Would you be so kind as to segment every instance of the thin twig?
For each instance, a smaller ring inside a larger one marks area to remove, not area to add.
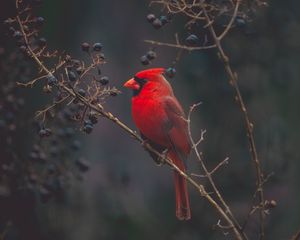
[[[208,171],[203,159],[197,147],[192,135],[191,128],[191,115],[195,109],[195,108],[199,106],[200,105],[199,103],[191,106],[188,115],[187,124],[188,122],[188,132],[192,145],[192,147],[200,163],[202,168],[214,191],[221,203],[225,209],[225,212],[228,213],[233,222],[235,227],[243,237],[243,239],[248,239],[246,235],[242,230],[242,229],[240,225],[231,211],[229,207],[220,193],[209,171]]]
[[[264,194],[262,186],[262,173],[260,163],[257,152],[254,138],[253,133],[253,125],[250,121],[246,106],[240,91],[239,86],[237,82],[237,74],[233,72],[229,62],[229,59],[225,53],[221,44],[212,25],[210,25],[209,30],[214,40],[221,59],[223,61],[224,67],[229,78],[229,80],[235,91],[237,99],[244,117],[246,131],[249,142],[251,156],[255,166],[256,174],[256,188],[258,192],[259,202],[261,206],[260,211],[260,239],[263,240],[265,237],[265,215],[264,198]],[[203,6],[203,11],[206,18],[209,23],[210,19],[207,13],[205,8]],[[239,0],[236,1],[239,2]]]

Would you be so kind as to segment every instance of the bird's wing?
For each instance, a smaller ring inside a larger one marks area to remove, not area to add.
[[[164,108],[168,119],[165,130],[167,134],[172,146],[179,156],[185,159],[188,154],[189,154],[190,150],[190,140],[188,134],[188,127],[184,112],[181,106],[178,101],[173,97],[169,96],[164,98]]]

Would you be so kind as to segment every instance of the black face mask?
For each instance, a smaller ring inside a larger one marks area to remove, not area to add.
[[[133,96],[137,96],[140,92],[145,84],[146,84],[147,80],[145,79],[139,78],[135,76],[134,79],[139,85],[139,89],[135,90],[133,90]]]

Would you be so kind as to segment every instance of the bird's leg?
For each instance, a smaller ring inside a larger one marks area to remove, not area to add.
[[[151,144],[151,141],[145,138],[143,138],[143,142],[141,144],[150,155],[157,165],[159,166],[163,164],[164,164],[165,160],[163,160],[167,157],[168,149],[166,149],[162,150],[160,146],[159,149]],[[156,155],[156,154],[148,150],[147,145],[149,145],[155,149],[157,151],[161,153],[161,157]]]

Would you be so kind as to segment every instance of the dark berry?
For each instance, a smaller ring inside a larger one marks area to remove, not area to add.
[[[149,60],[146,55],[144,55],[140,58],[140,62],[144,65],[148,65],[149,64]]]
[[[68,138],[72,137],[75,133],[74,131],[75,130],[69,127],[65,129],[64,132],[64,136]]]
[[[54,174],[56,170],[56,166],[53,164],[48,164],[47,168],[47,172],[50,174]]]
[[[96,51],[101,51],[101,50],[103,46],[101,43],[95,43],[93,46],[93,50]]]
[[[0,130],[4,129],[6,126],[6,124],[4,120],[0,119]]]
[[[15,31],[13,35],[13,37],[17,39],[18,40],[22,39],[23,36],[21,32],[19,31]]]
[[[44,203],[48,202],[51,198],[52,196],[51,192],[44,187],[42,185],[39,189],[39,193],[41,201]]]
[[[152,60],[156,58],[157,56],[156,52],[155,52],[152,50],[151,50],[147,52],[146,57],[150,60]]]
[[[90,48],[90,44],[85,42],[81,44],[81,50],[87,52],[88,52]]]
[[[51,129],[47,128],[43,128],[39,131],[39,135],[41,138],[45,137],[49,137],[52,133]]]
[[[157,18],[152,22],[152,26],[156,29],[160,29],[162,26],[162,21],[161,23],[160,19]]]
[[[80,171],[85,172],[89,170],[90,166],[89,162],[85,159],[84,158],[80,158],[75,161],[77,162],[75,162]]]
[[[74,140],[71,145],[71,148],[74,150],[79,150],[81,146],[81,144],[78,140]]]
[[[27,51],[27,50],[26,46],[23,45],[19,47],[20,51],[24,53],[28,52]]]
[[[81,66],[81,62],[77,59],[72,59],[73,66],[76,68],[80,67]]]
[[[40,47],[44,47],[45,46],[47,42],[45,38],[41,38],[38,40],[38,44]]]
[[[101,85],[107,85],[109,82],[109,78],[106,76],[102,76],[104,77],[101,77],[99,81]]]
[[[162,16],[161,15],[160,20],[162,24],[163,25],[164,25],[168,23],[168,19],[167,16]]]
[[[45,20],[43,17],[37,17],[35,20],[35,21],[38,26],[42,26],[44,24]]]
[[[166,71],[166,75],[171,78],[173,78],[174,77],[176,73],[176,69],[173,67],[169,67]]]
[[[105,57],[104,53],[100,53],[99,56],[100,59],[105,59]]]
[[[90,121],[91,121],[92,124],[96,124],[98,121],[98,117],[96,112],[92,111],[91,111],[88,116]]]
[[[88,134],[90,134],[91,133],[93,129],[93,125],[91,124],[85,124],[83,128],[83,131]]]
[[[199,41],[199,39],[196,35],[192,34],[188,36],[185,40],[186,44],[189,45],[196,45]]]
[[[38,179],[38,176],[36,174],[32,173],[29,175],[29,181],[32,183],[36,183]]]
[[[73,71],[69,71],[68,73],[68,77],[69,81],[73,82],[74,81],[76,80],[76,76],[74,72]]]
[[[86,94],[85,90],[83,89],[79,89],[78,92],[78,94],[84,97]]]
[[[77,69],[76,67],[76,71],[78,75],[81,75],[83,71],[82,67],[78,67]]]
[[[245,19],[239,16],[238,15],[235,19],[235,22],[236,26],[241,28],[246,26],[246,22]]]
[[[9,27],[9,32],[14,35],[14,33],[17,31],[13,28],[15,27]]]
[[[52,74],[47,77],[47,81],[48,85],[52,86],[56,84],[57,84],[58,80],[56,78],[56,76],[55,78]]]
[[[153,14],[148,14],[147,17],[146,17],[148,22],[151,23],[156,19],[155,15]]]

